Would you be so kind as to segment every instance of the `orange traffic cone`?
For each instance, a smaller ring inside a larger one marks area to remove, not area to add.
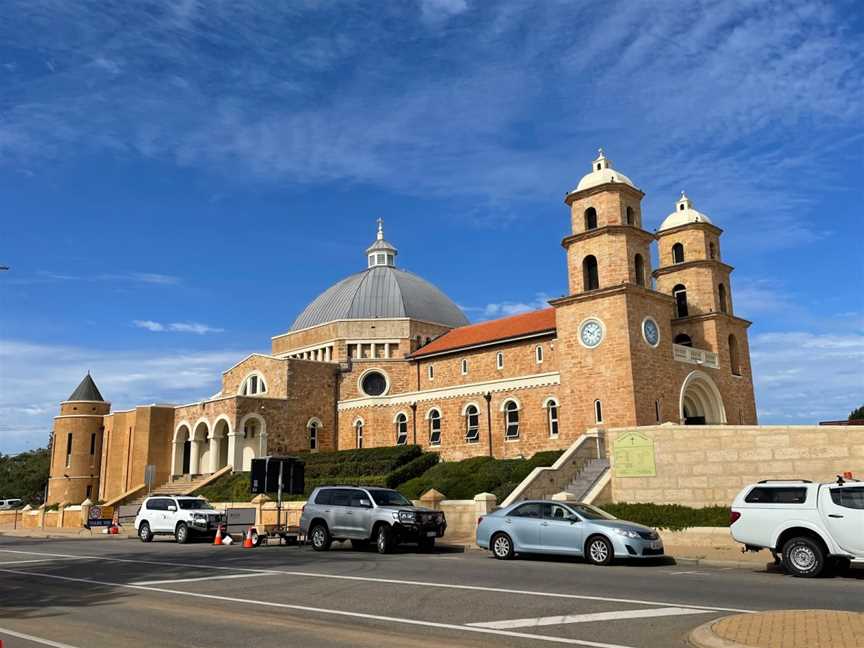
[[[217,528],[217,533],[214,540],[214,545],[219,545],[219,546],[223,545],[222,534],[222,527],[220,524]]]
[[[248,529],[246,536],[243,543],[243,548],[254,548],[254,543],[252,537],[252,528],[251,525]]]

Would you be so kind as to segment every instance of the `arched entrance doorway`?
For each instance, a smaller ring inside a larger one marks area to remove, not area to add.
[[[215,472],[226,466],[229,460],[228,451],[230,428],[228,421],[222,417],[215,424],[209,441],[210,451],[210,473]]]
[[[690,373],[685,380],[682,386],[680,398],[680,420],[686,425],[703,425],[726,424],[726,416],[721,394],[713,381],[706,373],[697,370]]]
[[[191,457],[189,473],[193,475],[203,474],[207,472],[209,467],[209,455],[210,449],[208,444],[209,428],[207,421],[201,420],[196,424],[191,441]]]
[[[182,424],[176,429],[173,445],[172,475],[177,475],[188,474],[190,470],[191,452],[190,432],[189,428],[186,424]]]

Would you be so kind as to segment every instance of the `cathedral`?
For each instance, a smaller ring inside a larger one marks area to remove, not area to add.
[[[54,424],[48,502],[110,501],[141,490],[147,465],[154,467],[154,487],[175,480],[200,480],[216,472],[248,470],[253,457],[411,444],[441,453],[443,460],[456,460],[473,456],[528,457],[541,450],[565,449],[588,430],[663,423],[751,425],[757,423],[747,333],[750,322],[734,314],[730,276],[733,268],[723,260],[720,229],[683,194],[655,233],[642,228],[642,193],[601,151],[588,172],[565,197],[571,225],[563,239],[569,294],[549,302],[549,308],[471,325],[459,307],[432,283],[397,266],[398,249],[385,239],[381,220],[375,241],[365,250],[365,268],[325,290],[300,313],[289,330],[272,337],[270,354],[252,354],[222,372],[220,392],[204,400],[181,405],[151,404],[113,412],[89,374],[61,406]],[[651,249],[656,242],[659,265],[653,269]]]

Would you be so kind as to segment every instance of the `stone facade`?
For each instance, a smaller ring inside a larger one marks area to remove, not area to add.
[[[257,456],[412,443],[440,452],[446,460],[482,455],[517,457],[570,446],[586,429],[671,423],[755,425],[756,417],[747,334],[748,322],[732,314],[731,267],[720,258],[720,230],[684,196],[656,234],[643,229],[642,193],[601,154],[577,189],[567,194],[562,262],[566,263],[570,294],[551,302],[552,309],[476,325],[451,327],[436,322],[430,303],[459,311],[437,288],[394,268],[393,259],[370,248],[368,274],[353,275],[364,291],[350,294],[325,291],[311,309],[324,317],[298,320],[292,330],[271,338],[271,354],[252,354],[224,372],[220,393],[199,402],[176,406],[146,406],[110,414],[108,402],[91,403],[92,412],[69,410],[86,404],[64,403],[56,422],[50,501],[83,499],[88,486],[104,500],[119,496],[143,484],[144,467],[155,464],[158,483],[183,475],[205,475],[227,466],[244,471]],[[73,441],[70,467],[59,447],[71,432]],[[379,225],[379,242],[390,256],[396,254]],[[652,270],[651,247],[657,241],[659,266]],[[687,314],[681,312],[682,297],[678,286],[686,286]],[[89,438],[97,436],[95,456],[89,452]],[[330,312],[357,315],[327,320]]]

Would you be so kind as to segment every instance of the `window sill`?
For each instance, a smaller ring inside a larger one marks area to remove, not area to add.
[[[465,443],[470,444],[477,444],[481,441],[480,440],[479,438],[475,439],[466,439]]]
[[[507,437],[509,438],[505,438],[505,442],[516,442],[520,441],[520,437]]]

